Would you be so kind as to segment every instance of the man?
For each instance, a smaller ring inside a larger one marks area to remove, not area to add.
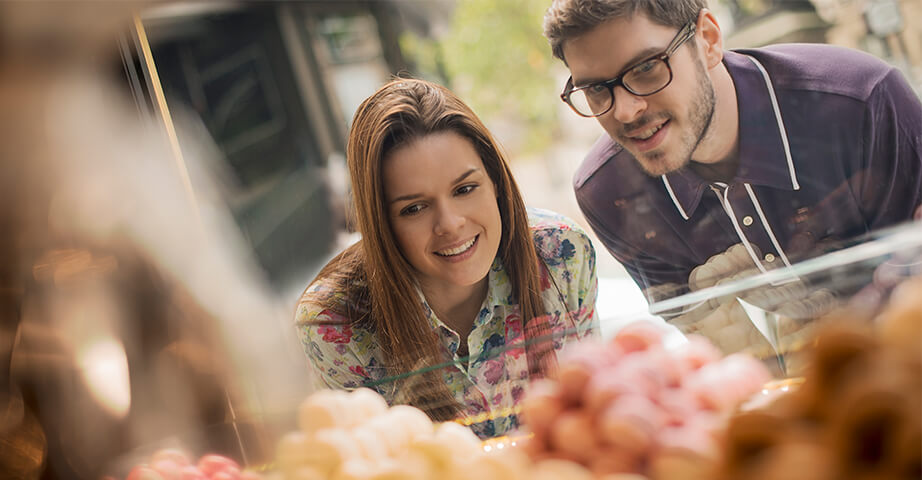
[[[826,45],[783,45],[736,51],[723,51],[720,26],[704,0],[555,0],[545,16],[544,30],[555,55],[566,63],[572,76],[561,96],[579,115],[596,118],[608,134],[597,142],[575,175],[574,186],[579,205],[596,234],[652,300],[678,294],[696,286],[706,286],[745,268],[757,273],[817,254],[869,231],[911,219],[922,201],[922,105],[899,71],[865,53]]]

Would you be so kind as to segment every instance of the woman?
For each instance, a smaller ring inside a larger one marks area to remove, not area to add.
[[[347,150],[357,228],[363,238],[327,263],[304,293],[297,308],[296,323],[304,348],[324,385],[334,388],[374,387],[392,403],[414,404],[439,421],[463,416],[484,418],[473,427],[480,436],[499,435],[517,426],[513,410],[530,378],[540,377],[555,361],[556,351],[568,342],[597,333],[595,252],[585,233],[571,221],[546,211],[527,211],[501,151],[484,125],[466,105],[447,89],[421,80],[396,79],[362,102],[354,117]]]

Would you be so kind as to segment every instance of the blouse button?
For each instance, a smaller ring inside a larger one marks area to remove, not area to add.
[[[764,258],[767,262],[771,263],[772,262],[775,260],[775,256],[771,253],[767,253]]]
[[[748,215],[743,218],[743,223],[745,226],[749,226],[753,223],[753,219],[752,217]]]

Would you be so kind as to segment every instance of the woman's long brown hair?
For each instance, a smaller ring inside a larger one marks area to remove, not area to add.
[[[338,299],[328,298],[325,307],[343,313],[355,323],[370,327],[375,333],[385,356],[389,373],[395,375],[414,371],[446,361],[437,337],[427,320],[417,293],[413,268],[399,250],[386,208],[382,170],[384,160],[394,149],[434,133],[451,131],[469,140],[479,154],[488,175],[495,185],[502,224],[502,234],[498,253],[508,276],[530,338],[547,334],[539,277],[539,260],[528,223],[524,202],[501,150],[488,130],[469,107],[450,91],[436,84],[416,79],[396,79],[382,87],[360,105],[354,117],[347,148],[347,160],[352,183],[354,219],[363,239],[325,265],[317,277],[333,280],[337,291],[346,294]],[[435,420],[457,419],[461,406],[454,400],[439,369],[395,385],[403,401],[423,409]],[[540,373],[547,346],[525,344],[530,373]]]

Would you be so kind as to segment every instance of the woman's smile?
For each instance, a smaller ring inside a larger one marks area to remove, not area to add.
[[[459,262],[471,257],[476,249],[479,234],[469,240],[464,242],[457,246],[443,249],[435,252],[435,254],[451,262]]]

